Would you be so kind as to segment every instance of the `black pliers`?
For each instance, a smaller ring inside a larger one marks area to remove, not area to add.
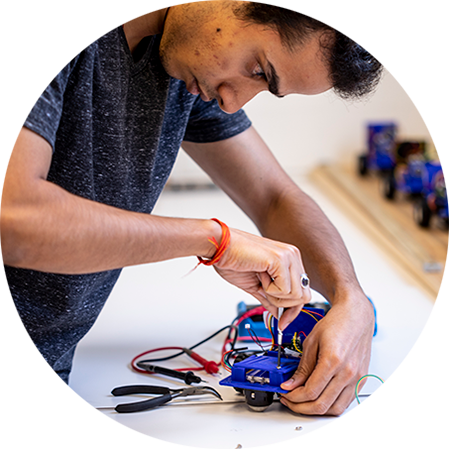
[[[166,403],[177,397],[191,396],[196,395],[211,394],[222,400],[221,396],[213,387],[192,387],[177,389],[172,389],[167,387],[148,385],[131,385],[127,386],[117,387],[112,390],[111,394],[115,396],[121,396],[137,394],[151,394],[160,395],[160,396],[142,401],[131,403],[126,403],[120,404],[115,407],[115,410],[120,413],[127,413],[143,411],[157,407]]]

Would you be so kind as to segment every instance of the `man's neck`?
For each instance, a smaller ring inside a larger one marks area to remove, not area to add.
[[[168,8],[165,8],[142,16],[124,24],[123,27],[128,44],[131,53],[135,50],[140,41],[145,37],[162,33]]]

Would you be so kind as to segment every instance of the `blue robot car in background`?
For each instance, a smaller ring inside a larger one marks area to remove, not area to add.
[[[425,154],[426,146],[425,142],[411,141],[406,141],[398,144],[396,150],[396,161],[394,166],[391,170],[387,172],[383,178],[382,189],[383,196],[388,199],[393,200],[397,191],[400,191],[409,196],[414,197],[420,196],[424,189],[426,175],[427,171]]]
[[[426,171],[424,179],[424,187],[421,195],[416,201],[414,205],[413,214],[415,222],[420,226],[424,228],[429,227],[433,215],[438,216],[447,229],[449,227],[448,212],[448,203],[446,186],[441,164],[437,162],[426,162]]]
[[[395,158],[396,140],[397,126],[393,123],[382,123],[380,124],[369,124],[367,128],[368,132],[368,152],[359,156],[358,163],[358,170],[360,175],[365,176],[371,169],[382,173],[387,173],[393,169],[396,163]]]

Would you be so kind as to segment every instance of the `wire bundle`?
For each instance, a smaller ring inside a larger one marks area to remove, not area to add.
[[[231,371],[232,367],[230,362],[231,358],[241,354],[249,355],[266,352],[267,350],[262,343],[271,343],[270,351],[277,347],[272,329],[273,315],[267,312],[263,306],[258,306],[249,310],[240,316],[236,317],[230,325],[225,326],[214,333],[210,336],[187,349],[192,350],[205,343],[227,329],[228,333],[224,340],[221,352],[221,364],[225,370]],[[178,357],[186,353],[183,347],[173,346],[150,349],[136,356],[131,360],[131,367],[136,371],[142,373],[149,373],[137,365],[139,359],[148,354],[163,351],[178,351],[175,353],[165,357],[144,360],[140,360],[139,363],[152,363],[170,360]],[[238,336],[238,327],[241,322],[248,318],[260,315],[264,315],[264,321],[271,335],[271,339],[257,336],[252,328],[247,328],[249,336]],[[251,350],[247,347],[235,348],[237,341],[249,341],[253,342],[259,346],[261,350]],[[303,334],[304,338],[308,335],[301,331],[295,334],[292,343],[294,350],[302,355],[302,348],[298,348],[296,341],[301,341],[298,334]],[[322,315],[314,311],[302,309],[301,313],[305,313],[311,316],[318,322]],[[175,370],[179,371],[199,371],[205,369],[202,365],[201,367],[179,368]]]

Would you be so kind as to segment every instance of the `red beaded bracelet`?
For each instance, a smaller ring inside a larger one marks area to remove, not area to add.
[[[217,250],[212,259],[204,259],[197,255],[200,264],[204,265],[209,266],[213,265],[219,261],[228,247],[230,243],[230,231],[227,225],[216,218],[211,219],[221,225],[222,229],[222,238],[220,244],[217,243],[216,238],[212,237],[208,239],[217,249]]]

